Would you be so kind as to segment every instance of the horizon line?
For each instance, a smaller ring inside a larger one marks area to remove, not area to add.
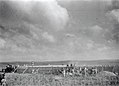
[[[15,62],[62,62],[67,61],[71,62],[75,61],[73,62],[79,61],[77,62],[84,61],[107,61],[105,60],[112,61],[110,60],[114,61],[119,60],[119,59],[115,58],[117,59],[103,59],[95,60],[97,59],[91,60],[56,60],[50,61],[52,60],[48,60],[44,61],[46,60],[42,61],[33,61],[35,60],[31,61],[16,61],[18,60],[14,61],[0,61],[0,63]]]

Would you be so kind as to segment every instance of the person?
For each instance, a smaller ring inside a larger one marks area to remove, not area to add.
[[[6,86],[6,84],[5,73],[4,74],[0,74],[0,83],[2,86]]]
[[[112,70],[114,74],[115,73],[117,75],[119,75],[119,66],[117,65],[115,66],[114,66]]]
[[[63,67],[63,75],[65,78],[66,75],[66,71]]]
[[[2,86],[6,86],[6,79],[5,78],[1,80],[2,84]]]
[[[32,68],[32,75],[35,71],[34,68],[33,70]]]

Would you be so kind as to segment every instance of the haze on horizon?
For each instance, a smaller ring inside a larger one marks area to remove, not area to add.
[[[2,0],[4,1],[0,1],[0,60],[1,62],[6,61],[51,61],[76,60],[89,60],[112,59],[118,59],[119,57],[119,0],[15,0]]]

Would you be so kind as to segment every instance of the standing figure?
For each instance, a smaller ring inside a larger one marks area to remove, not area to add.
[[[32,68],[32,75],[35,71],[34,68],[33,70]]]
[[[66,75],[66,71],[63,67],[63,75],[65,78]]]

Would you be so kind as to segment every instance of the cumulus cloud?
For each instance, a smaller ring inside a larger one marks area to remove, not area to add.
[[[119,42],[119,0],[112,0],[110,5],[109,6],[108,13],[107,13],[110,19],[113,23],[113,29],[112,30],[113,38],[118,44]]]
[[[26,47],[30,48],[41,43],[38,43],[42,38],[47,40],[50,42],[55,42],[55,40],[52,34],[50,34],[46,31],[58,31],[64,29],[69,19],[69,16],[67,10],[61,6],[60,6],[56,0],[22,0],[24,1],[20,0],[16,1],[12,0],[7,0],[3,1],[0,1],[0,37],[2,37],[2,38],[10,41],[11,42],[6,44],[8,44],[12,46],[14,45],[19,47],[16,48],[23,47],[27,48]],[[1,45],[5,44],[4,43],[1,39]],[[10,47],[8,45],[6,46]],[[8,42],[7,40],[6,42]]]
[[[55,42],[55,40],[54,36],[50,35],[48,32],[44,32],[42,35],[44,39],[48,40],[50,42]]]
[[[54,26],[55,26],[55,28],[59,30],[59,29],[63,29],[65,25],[66,25],[69,18],[67,10],[63,8],[59,5],[58,5],[57,1],[53,0],[53,2],[45,2],[44,6],[43,4],[44,9],[46,9],[45,13],[48,19],[49,20],[50,20],[51,25]]]
[[[110,11],[110,18],[112,15],[113,20],[117,21],[118,23],[119,21],[119,8],[118,10],[114,10]]]
[[[113,25],[113,31],[112,29],[113,36],[117,43],[119,43],[119,9],[117,10],[112,10],[111,12],[112,16],[112,20],[114,24]]]
[[[34,22],[38,24],[42,23],[42,22],[46,24],[52,28],[54,28],[56,30],[63,29],[66,24],[67,23],[69,18],[67,10],[59,5],[56,0],[49,1],[45,1],[39,0],[38,1],[28,0],[26,2],[20,1],[12,1],[8,0],[10,1],[1,1],[0,4],[0,17],[2,20],[3,21],[8,21],[8,20],[13,22],[13,21],[17,22],[15,21],[26,21],[34,23]]]
[[[109,7],[108,5],[108,11],[114,10],[115,9],[119,9],[119,0],[108,0],[109,4],[108,2]]]
[[[104,58],[110,58],[112,57],[107,54],[110,52],[111,52],[112,47],[110,47],[106,42],[105,44],[103,40],[103,43],[99,42],[98,42],[95,40],[89,37],[83,36],[84,35],[77,36],[76,34],[74,37],[74,34],[68,33],[67,35],[66,33],[66,38],[64,39],[65,43],[63,50],[66,51],[71,54],[73,58],[82,59],[94,59],[95,57],[99,59]]]

